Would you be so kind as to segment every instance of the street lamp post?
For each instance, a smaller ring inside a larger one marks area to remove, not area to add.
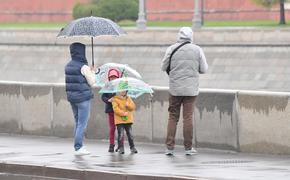
[[[193,29],[198,29],[202,27],[202,24],[200,11],[199,0],[195,0],[194,6],[195,6],[194,12],[193,25]]]
[[[204,23],[204,0],[201,0],[201,9],[200,7],[201,11],[201,24],[203,27]]]
[[[137,23],[137,28],[141,30],[146,30],[146,25],[145,10],[145,0],[139,0],[139,8],[138,19],[136,23]]]

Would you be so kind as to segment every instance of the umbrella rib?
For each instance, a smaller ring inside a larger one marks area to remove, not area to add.
[[[116,23],[112,21],[112,20],[100,17],[99,18],[107,22],[114,30],[118,35],[120,35],[119,31],[114,27],[114,23]],[[121,28],[120,30],[122,30]]]
[[[69,36],[74,36],[70,34],[72,33],[72,32],[75,26],[74,26],[77,22],[77,20],[74,21],[70,24],[68,25],[71,25],[68,29]]]
[[[102,18],[104,19],[104,20],[108,22],[109,25],[113,28],[117,35],[120,35],[119,31],[118,31],[110,21],[110,20]],[[113,20],[112,22],[114,23]]]

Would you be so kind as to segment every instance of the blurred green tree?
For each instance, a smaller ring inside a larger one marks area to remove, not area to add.
[[[278,4],[279,2],[280,12],[280,19],[279,24],[284,25],[286,24],[285,11],[285,2],[288,0],[251,0],[254,2],[259,5],[261,5],[265,7],[270,8],[274,5]]]
[[[123,20],[136,20],[138,16],[138,0],[94,0],[92,1],[97,1],[98,10],[98,14],[103,17],[108,18],[116,22]]]
[[[73,12],[73,16],[75,19],[77,18],[89,16],[91,15],[91,11],[93,16],[97,16],[101,17],[108,18],[116,22],[118,22],[122,20],[136,20],[138,17],[138,0],[91,0],[91,4],[76,4],[74,7]]]
[[[75,19],[83,17],[92,16],[90,15],[97,16],[98,16],[97,11],[98,13],[98,8],[96,4],[84,4],[78,3],[74,6],[73,11],[73,18]]]

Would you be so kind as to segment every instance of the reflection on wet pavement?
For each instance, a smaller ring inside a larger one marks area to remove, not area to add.
[[[138,154],[131,154],[128,147],[123,155],[116,153],[108,153],[107,150],[108,143],[99,141],[86,140],[87,149],[93,154],[85,156],[74,156],[71,139],[66,139],[43,137],[33,137],[31,141],[30,136],[17,136],[13,137],[1,135],[0,138],[2,145],[0,148],[0,161],[3,163],[15,163],[54,167],[59,168],[82,170],[101,171],[115,172],[129,174],[144,174],[151,175],[174,176],[199,177],[207,179],[279,179],[289,179],[290,175],[290,156],[281,156],[254,154],[245,154],[232,152],[210,151],[199,149],[199,154],[192,156],[186,156],[182,147],[177,146],[174,156],[169,156],[164,155],[164,145],[138,144]]]

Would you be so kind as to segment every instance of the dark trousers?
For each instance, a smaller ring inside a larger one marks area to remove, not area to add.
[[[124,147],[124,130],[125,130],[127,135],[130,148],[132,148],[136,145],[134,145],[134,141],[132,131],[132,123],[128,123],[130,124],[117,124],[118,138],[118,146],[119,148]]]
[[[175,139],[177,124],[179,120],[181,105],[183,106],[183,128],[184,146],[186,150],[188,150],[192,148],[193,131],[193,120],[194,104],[196,97],[197,96],[174,96],[170,95],[169,100],[169,109],[168,107],[169,117],[167,131],[166,145],[168,149],[173,150],[175,145]]]

